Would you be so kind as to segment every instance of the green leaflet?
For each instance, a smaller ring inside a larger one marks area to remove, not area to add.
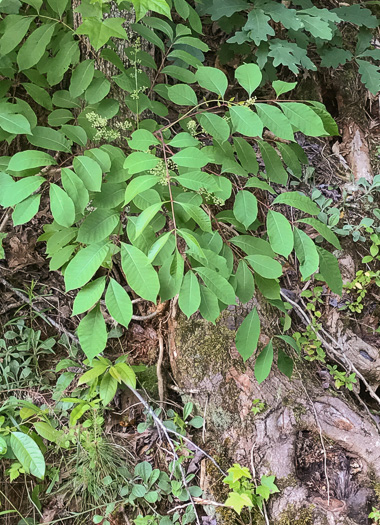
[[[181,132],[174,136],[174,138],[167,144],[171,147],[178,148],[182,148],[195,146],[199,145],[199,141],[194,137],[188,133],[185,132]]]
[[[297,343],[293,337],[292,336],[284,335],[276,335],[275,337],[280,339],[284,341],[292,347],[296,352],[299,356],[301,351]]]
[[[247,255],[265,255],[274,259],[275,255],[269,243],[261,238],[255,237],[248,235],[239,235],[239,236],[231,238],[230,242],[235,245],[242,249]]]
[[[0,108],[0,128],[9,133],[14,134],[26,134],[31,135],[31,131],[30,124],[26,117],[20,114],[10,113],[3,113]]]
[[[228,80],[225,74],[220,70],[216,68],[200,66],[197,70],[195,75],[197,81],[200,86],[210,91],[219,95],[223,98],[228,86]]]
[[[225,503],[226,506],[231,507],[235,510],[236,513],[241,514],[243,507],[253,507],[253,504],[251,499],[249,495],[244,493],[241,494],[237,492],[230,492],[227,499]]]
[[[203,188],[212,193],[219,191],[217,183],[211,175],[207,173],[199,171],[190,171],[192,172],[187,172],[177,177],[171,177],[172,180],[176,180],[184,187],[192,190],[197,191]]]
[[[322,120],[308,105],[299,103],[293,102],[291,103],[279,103],[282,110],[293,126],[299,131],[300,131],[306,135],[317,137],[315,136],[322,136],[326,134]]]
[[[258,173],[259,167],[254,149],[252,147],[246,140],[240,137],[234,137],[234,146],[239,160],[241,164],[246,171],[255,175]]]
[[[75,172],[82,181],[87,189],[87,190],[92,191],[100,191],[102,182],[102,172],[101,168],[97,162],[91,158],[87,156],[79,156],[74,158],[73,165]]]
[[[68,153],[71,151],[71,144],[60,131],[49,128],[47,127],[37,126],[32,130],[32,134],[28,136],[28,140],[32,145],[46,149]]]
[[[12,432],[10,438],[10,444],[13,452],[17,459],[21,464],[27,473],[29,473],[40,479],[44,479],[45,471],[45,461],[42,453],[35,441],[28,435],[21,432]]]
[[[125,191],[125,196],[124,205],[126,205],[131,201],[139,194],[151,188],[156,185],[160,181],[159,177],[152,175],[144,175],[135,178],[129,183]]]
[[[132,0],[132,2],[136,12],[136,21],[140,20],[149,10],[153,11],[168,17],[171,20],[171,15],[169,6],[165,0]]]
[[[217,115],[210,113],[205,112],[197,117],[200,124],[214,139],[220,143],[223,143],[227,141],[230,135],[230,128],[228,124],[224,119]]]
[[[319,258],[317,250],[315,244],[309,236],[304,232],[298,228],[294,228],[294,246],[297,258],[300,263],[300,272],[304,281],[317,271],[319,264]]]
[[[317,251],[319,255],[319,266],[320,272],[328,285],[332,292],[342,296],[342,285],[343,287],[342,279],[339,267],[338,261],[334,255],[320,247],[317,247]]]
[[[37,167],[47,166],[52,165],[56,165],[57,163],[52,156],[44,152],[32,150],[28,150],[17,153],[11,157],[11,159],[8,165],[8,171],[20,171]]]
[[[277,98],[278,97],[282,94],[286,93],[293,90],[296,86],[298,82],[286,82],[279,80],[277,80],[271,83],[276,93]]]
[[[24,16],[9,14],[11,15],[6,16],[3,23],[5,27],[4,32],[0,40],[0,55],[3,56],[7,55],[9,53],[19,44],[26,34],[28,30],[30,25],[35,17],[33,16]]]
[[[213,3],[212,17],[212,21],[217,20],[223,17],[223,16],[230,17],[236,12],[244,10],[249,6],[246,0],[224,0],[223,2]]]
[[[84,96],[86,101],[91,105],[96,104],[104,99],[108,95],[111,85],[110,83],[103,74],[94,78],[89,86],[86,90]]]
[[[95,70],[94,64],[94,60],[92,59],[90,60],[85,60],[78,65],[73,72],[71,78],[69,90],[71,97],[75,98],[83,94],[84,92],[91,83],[93,79]]]
[[[260,334],[260,320],[256,308],[254,308],[247,316],[242,323],[238,329],[236,335],[235,341],[236,347],[239,353],[242,357],[245,362],[250,357],[251,357],[256,349]]]
[[[168,88],[168,93],[169,99],[173,102],[178,105],[193,106],[197,105],[197,99],[196,94],[190,86],[186,84],[177,84]]]
[[[69,0],[47,0],[48,3],[51,8],[61,17],[67,7],[68,1]]]
[[[76,213],[83,214],[84,211],[89,201],[89,194],[83,182],[74,172],[67,168],[62,168],[61,173],[61,179],[63,187],[66,192],[73,202],[74,204]]]
[[[74,301],[73,306],[72,315],[77,315],[87,311],[95,305],[100,299],[103,293],[105,286],[105,275],[89,283],[82,288],[78,293]]]
[[[220,313],[220,309],[218,299],[214,293],[210,289],[205,286],[201,285],[200,287],[201,301],[199,309],[201,314],[203,318],[214,324]]]
[[[45,181],[44,177],[36,176],[31,176],[15,182],[10,177],[9,183],[5,185],[1,180],[2,187],[2,191],[0,195],[0,206],[6,207],[13,206],[24,200],[36,191]]]
[[[123,168],[128,170],[129,174],[131,175],[145,171],[148,171],[153,168],[159,163],[159,159],[153,155],[149,153],[143,152],[133,152],[124,160]]]
[[[72,112],[66,109],[59,109],[52,111],[48,117],[48,122],[50,126],[54,127],[58,127],[65,124],[70,121],[74,119]]]
[[[196,81],[195,74],[188,70],[184,69],[184,68],[172,65],[167,65],[169,66],[164,67],[161,72],[170,76],[176,79],[189,84],[191,83],[195,83]]]
[[[112,400],[115,396],[117,391],[118,383],[117,379],[111,375],[110,371],[105,373],[101,381],[99,390],[99,394],[102,401],[103,406],[107,406]]]
[[[49,270],[52,271],[58,270],[60,268],[67,262],[68,262],[76,248],[76,246],[74,245],[69,245],[64,247],[60,250],[60,251],[54,254],[51,259],[49,265]]]
[[[78,386],[82,385],[87,383],[88,384],[101,375],[106,371],[109,366],[108,364],[102,363],[101,363],[97,360],[94,364],[93,368],[92,368],[86,372],[79,378],[78,382]]]
[[[280,213],[270,210],[267,212],[267,231],[271,247],[273,251],[287,258],[293,249],[294,243],[293,232],[290,224],[286,217]]]
[[[245,258],[250,264],[254,271],[258,273],[261,276],[267,279],[276,279],[282,275],[282,268],[281,264],[277,261],[265,255],[250,255],[245,257]]]
[[[69,125],[65,125],[61,126],[61,131],[72,141],[81,146],[86,146],[87,142],[87,136],[86,132],[83,128],[79,126]]]
[[[247,91],[249,98],[255,90],[260,84],[262,79],[262,74],[259,67],[255,64],[243,64],[238,67],[235,71],[235,77],[239,84]]]
[[[325,224],[314,218],[308,218],[304,219],[300,219],[298,222],[306,223],[310,225],[323,237],[331,244],[340,251],[341,247],[338,237],[333,233],[331,229],[326,226]]]
[[[204,153],[200,150],[194,147],[188,147],[175,154],[170,159],[178,165],[178,166],[192,168],[201,168],[208,164],[209,160]]]
[[[236,272],[236,294],[242,303],[246,303],[251,300],[254,294],[255,288],[255,284],[253,276],[246,263],[242,260],[240,260]]]
[[[197,239],[190,233],[188,231],[178,230],[178,234],[185,240],[189,249],[190,250],[191,250],[193,254],[195,254],[202,259],[205,259],[206,257],[201,246],[200,245]]]
[[[63,228],[56,232],[48,238],[46,252],[50,256],[59,251],[73,239],[76,235],[76,228]]]
[[[178,202],[178,203],[185,211],[200,227],[203,231],[208,232],[212,231],[210,218],[201,208],[193,204]]]
[[[111,159],[109,154],[105,150],[97,148],[92,148],[94,149],[85,150],[84,155],[94,160],[98,163],[102,170],[102,172],[107,173],[110,171],[111,167]]]
[[[148,254],[148,258],[151,263],[153,263],[157,256],[164,247],[169,240],[170,236],[171,236],[172,232],[167,232],[160,236],[151,247],[149,250]]]
[[[88,18],[80,25],[76,31],[77,34],[82,35],[87,35],[89,38],[92,45],[97,52],[104,44],[106,44],[111,37],[114,37],[126,40],[128,39],[127,33],[122,26],[124,22],[124,18],[108,18],[104,20],[99,20],[95,18]]]
[[[257,114],[249,108],[245,106],[232,106],[229,111],[234,130],[239,133],[243,135],[251,137],[262,137],[263,128],[263,124],[261,120]]]
[[[174,39],[174,34],[172,29],[169,24],[165,21],[159,18],[147,16],[145,16],[143,22],[150,27],[154,29],[157,29],[161,31],[167,35],[171,41]]]
[[[278,357],[277,361],[278,369],[290,379],[292,376],[294,366],[294,362],[282,349],[278,349]]]
[[[90,213],[79,227],[77,239],[80,243],[88,244],[97,243],[107,238],[115,229],[119,223],[119,214],[111,210],[103,209],[99,208]]]
[[[271,205],[278,204],[286,204],[290,206],[294,207],[311,215],[318,215],[321,209],[308,197],[303,194],[296,192],[286,192],[277,196]]]
[[[128,294],[120,284],[112,278],[111,278],[108,286],[105,298],[107,308],[111,316],[120,324],[127,328],[132,317],[133,312],[132,303],[130,298]]]
[[[277,137],[292,141],[294,140],[294,136],[293,132],[292,127],[287,117],[282,113],[280,109],[275,106],[267,104],[263,104],[257,103],[255,107],[260,118],[264,126],[277,136]]]
[[[75,210],[74,203],[65,191],[56,184],[51,183],[49,195],[50,195],[50,206],[53,217],[58,224],[65,227],[70,227],[74,223],[75,219]]]
[[[357,59],[356,61],[359,66],[359,72],[361,75],[361,79],[369,91],[374,95],[378,93],[380,89],[380,73],[377,65],[371,63],[365,60],[361,60]]]
[[[282,157],[284,163],[291,171],[294,176],[300,179],[302,178],[302,167],[299,159],[297,154],[291,146],[297,146],[296,144],[290,145],[276,142],[276,146],[278,149]]]
[[[234,204],[233,208],[233,212],[237,220],[243,224],[246,229],[256,220],[258,211],[257,200],[255,196],[251,192],[244,190],[240,190],[236,195]]]
[[[264,141],[260,141],[258,142],[260,150],[265,166],[266,173],[269,179],[274,182],[280,184],[285,185],[287,184],[288,176],[283,166],[282,162],[275,149]]]
[[[98,304],[81,320],[78,326],[78,335],[81,346],[87,358],[91,361],[105,349],[107,341],[107,333],[105,321],[100,309],[100,305]]]
[[[245,188],[256,188],[261,189],[267,191],[273,195],[276,195],[276,193],[268,183],[259,179],[258,177],[251,177],[247,182],[245,185]]]
[[[134,246],[123,243],[121,245],[121,261],[123,270],[129,285],[138,295],[145,299],[155,303],[156,301],[160,286],[157,274],[146,255],[140,250]]]
[[[160,289],[160,296],[162,301],[169,300],[179,293],[183,278],[184,263],[178,257],[178,251],[176,250],[175,254],[172,254],[164,260],[158,274],[159,275]]]
[[[199,307],[201,302],[200,287],[197,279],[195,275],[192,271],[188,271],[185,276],[182,283],[179,294],[179,306],[183,313],[188,317],[195,313]]]
[[[111,367],[110,371],[115,370],[121,381],[128,386],[135,389],[136,387],[136,377],[133,369],[125,363],[123,362],[116,362],[115,366]]]
[[[213,251],[208,249],[203,248],[204,257],[199,256],[198,252],[194,252],[190,249],[186,254],[193,258],[206,267],[216,271],[218,273],[223,277],[228,280],[231,275],[231,269],[227,265],[227,261],[225,257],[218,255]]]
[[[274,354],[272,341],[270,341],[264,348],[261,352],[256,359],[255,366],[255,371],[254,369],[255,376],[259,384],[261,383],[268,377],[272,367]]]
[[[35,216],[38,211],[40,203],[41,195],[37,193],[36,195],[32,195],[23,201],[17,204],[16,205],[12,214],[13,226],[24,224],[28,222]]]
[[[162,206],[162,202],[158,202],[153,204],[140,213],[140,214],[135,222],[135,227],[134,236],[131,240],[135,241],[143,232],[160,210]]]
[[[66,268],[64,276],[66,289],[68,291],[81,287],[87,283],[99,268],[107,255],[109,249],[109,245],[103,242],[94,244],[81,249],[70,262]]]
[[[207,287],[211,290],[220,301],[227,305],[234,304],[236,303],[235,293],[234,289],[228,281],[215,271],[211,269],[202,267],[198,267],[194,269],[202,279]]]
[[[149,131],[145,129],[138,129],[132,133],[131,138],[128,142],[129,147],[134,150],[144,151],[148,150],[150,146],[155,145],[160,143],[153,134]]]
[[[23,83],[23,86],[26,90],[33,100],[45,108],[51,111],[53,110],[53,106],[51,98],[47,91],[39,86],[32,83]]]
[[[156,190],[152,189],[148,189],[136,195],[133,200],[133,204],[139,208],[140,210],[144,210],[148,208],[154,204],[161,203],[161,198],[159,194]]]
[[[61,435],[60,431],[57,430],[52,427],[51,424],[40,421],[36,421],[33,425],[37,433],[42,437],[53,443],[57,442]]]
[[[28,69],[37,64],[44,54],[45,50],[51,39],[55,28],[56,23],[49,24],[45,23],[33,31],[19,51],[17,57],[17,61],[20,71]]]

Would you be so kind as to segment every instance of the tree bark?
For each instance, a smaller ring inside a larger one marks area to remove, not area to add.
[[[236,330],[244,318],[255,305],[258,310],[262,325],[261,344],[267,344],[269,334],[273,333],[273,321],[278,315],[260,298],[248,304],[229,307],[221,316],[215,326],[195,315],[187,321],[181,314],[170,321],[170,361],[175,380],[183,395],[184,401],[194,401],[201,415],[206,414],[207,441],[217,458],[221,458],[225,469],[237,462],[254,470],[258,482],[262,475],[274,475],[281,492],[270,497],[268,511],[271,525],[306,524],[334,525],[340,523],[355,525],[367,525],[370,505],[375,501],[376,480],[380,477],[380,435],[373,421],[342,391],[326,390],[317,373],[317,366],[296,359],[296,367],[291,381],[274,366],[268,379],[259,385],[254,377],[254,356],[244,363],[236,350],[234,339]],[[226,498],[226,490],[217,473],[207,467],[202,481],[203,487],[212,499],[223,502]],[[212,509],[218,524],[234,524],[234,512]],[[254,398],[265,403],[265,409],[255,416],[251,411]],[[255,523],[266,523],[259,514]]]

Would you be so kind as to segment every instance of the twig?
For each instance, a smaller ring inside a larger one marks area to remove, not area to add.
[[[157,310],[153,312],[153,313],[142,316],[132,315],[132,320],[135,320],[142,321],[150,319],[156,316],[158,312]]]
[[[334,356],[340,363],[344,361],[346,366],[351,370],[353,370],[358,378],[362,381],[371,397],[380,405],[380,397],[375,392],[364,377],[347,357],[345,354],[344,349],[327,331],[322,328],[318,331],[312,324],[311,320],[297,303],[289,298],[284,292],[280,291],[280,293],[296,310],[298,314],[312,329],[321,342]],[[319,334],[321,332],[341,351],[339,352]]]
[[[164,346],[162,332],[161,327],[161,323],[160,325],[158,334],[159,350],[159,354],[156,367],[157,375],[158,387],[159,401],[162,409],[164,405],[164,381],[162,371],[162,367],[164,352]]]
[[[202,440],[204,444],[205,442],[206,422],[206,420],[207,411],[209,399],[208,395],[206,399],[205,406],[203,416],[202,434]]]
[[[0,315],[2,315],[4,314],[10,310],[17,308],[24,304],[24,301],[17,301],[17,302],[6,305],[0,310]]]
[[[18,290],[11,285],[8,281],[1,277],[0,278],[0,283],[17,295],[21,299],[22,299],[24,303],[29,304],[33,310],[37,312],[42,319],[46,322],[51,324],[53,326],[59,331],[63,333],[70,339],[75,343],[79,343],[78,338],[69,332],[50,317],[45,314],[36,306],[33,303],[28,297]]]
[[[9,220],[11,213],[11,212],[9,208],[4,215],[4,216],[0,224],[0,232],[3,232]]]
[[[194,501],[198,504],[205,505],[209,505],[217,507],[225,507],[232,508],[222,503],[216,502],[212,500],[208,500],[201,498],[194,497]],[[166,513],[170,514],[176,511],[177,510],[188,507],[190,504],[188,503],[186,504],[177,506],[167,511],[169,512]]]
[[[149,314],[142,316],[132,315],[131,319],[133,320],[142,321],[150,319],[156,316],[159,312],[159,310],[158,309],[153,312]],[[141,299],[135,299],[131,301],[133,305],[134,304],[140,302]],[[105,306],[106,306],[106,302],[105,300],[101,300],[100,303]]]
[[[181,464],[173,442],[170,437],[168,433],[169,432],[176,434],[180,436],[181,435],[166,428],[165,426],[161,421],[156,415],[149,405],[144,399],[136,390],[131,387],[129,387],[134,394],[143,404],[146,407],[156,424],[161,430],[165,436],[167,440],[172,451],[174,457],[178,464],[184,486],[187,488],[188,487],[185,473]],[[201,525],[196,509],[195,503],[192,495],[188,491],[190,501],[193,507],[197,524]]]
[[[165,427],[162,422],[154,412],[150,406],[140,394],[140,393],[131,387],[129,387],[132,392],[139,400],[144,406],[155,422],[160,429],[164,431],[164,434],[170,433],[189,443],[197,450],[205,455],[215,466],[223,475],[225,478],[227,475],[213,458],[188,438],[182,435],[175,431]]]

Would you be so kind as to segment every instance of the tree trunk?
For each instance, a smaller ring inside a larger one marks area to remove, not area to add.
[[[376,480],[380,477],[380,436],[375,424],[353,401],[345,392],[327,389],[318,376],[318,367],[308,362],[306,367],[298,357],[291,381],[274,366],[267,380],[259,385],[254,377],[254,357],[244,364],[234,345],[235,332],[245,316],[256,305],[262,322],[261,343],[267,344],[269,334],[273,333],[273,321],[278,315],[261,299],[246,305],[231,307],[223,313],[215,326],[196,316],[186,320],[181,314],[171,321],[169,347],[172,372],[185,401],[194,401],[201,415],[206,414],[207,443],[211,443],[212,451],[226,469],[235,462],[251,468],[259,482],[261,475],[275,475],[280,493],[270,497],[268,511],[271,525],[306,524],[334,525],[340,523],[355,525],[367,525],[370,507],[375,501]],[[201,487],[215,500],[225,502],[226,489],[220,478],[220,474],[205,466]],[[213,509],[218,524],[233,524],[236,516],[233,511]],[[265,409],[255,416],[251,411],[252,401],[259,398],[265,405]],[[256,520],[257,524],[266,523],[259,514]]]

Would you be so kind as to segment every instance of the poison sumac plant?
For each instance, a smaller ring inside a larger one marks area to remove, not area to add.
[[[109,3],[85,0],[78,9],[84,21],[75,32],[72,28],[72,11],[66,2],[9,0],[1,9],[0,73],[4,78],[1,85],[0,116],[1,138],[11,144],[19,135],[24,148],[12,156],[1,157],[1,206],[11,208],[14,226],[29,222],[39,210],[41,195],[48,195],[53,221],[46,224],[39,241],[45,241],[51,270],[62,270],[67,291],[78,290],[72,314],[86,314],[79,323],[78,334],[84,352],[90,360],[99,355],[107,344],[107,330],[100,304],[102,296],[110,316],[127,328],[132,316],[132,302],[125,285],[148,302],[167,301],[178,295],[179,308],[188,317],[198,310],[211,323],[238,297],[244,304],[253,297],[256,285],[263,296],[284,314],[287,327],[286,304],[281,300],[279,280],[290,255],[297,258],[303,281],[317,272],[334,292],[341,293],[342,284],[337,261],[330,252],[316,245],[302,228],[304,222],[315,229],[333,247],[340,248],[336,235],[316,217],[321,210],[310,198],[296,191],[285,191],[289,180],[300,179],[306,158],[294,135],[297,131],[313,137],[337,134],[337,127],[323,105],[317,102],[284,101],[278,97],[292,90],[295,84],[275,80],[273,101],[256,99],[255,92],[264,82],[259,64],[245,63],[236,68],[233,89],[242,99],[231,97],[228,78],[222,70],[203,65],[207,44],[201,39],[202,25],[198,13],[184,0],[173,2],[184,24],[159,17],[171,15],[165,0],[133,1],[140,22],[130,25],[135,37],[124,51],[130,66],[122,62],[111,39],[128,39],[122,18],[102,18]],[[237,330],[236,346],[245,361],[255,352],[260,332],[260,319],[254,309]],[[273,346],[271,341],[257,358],[256,377],[260,382],[267,377],[273,362]],[[121,283],[108,276],[93,277],[101,266],[108,271],[119,258],[126,281]],[[89,57],[81,61],[78,35],[87,35],[92,45]],[[112,63],[120,72],[111,78],[96,66],[102,61]],[[139,47],[141,38],[155,45],[157,61]],[[289,359],[282,351],[278,361],[281,371],[291,375]],[[114,85],[124,92],[123,104],[109,95]],[[281,211],[286,205],[297,210],[291,223]],[[150,7],[158,16],[144,16]],[[257,218],[259,209],[263,211],[264,223]],[[267,203],[257,197],[268,193]],[[118,2],[120,8],[128,7],[128,2]],[[329,27],[338,15],[325,22]],[[302,14],[304,23],[311,15]]]

